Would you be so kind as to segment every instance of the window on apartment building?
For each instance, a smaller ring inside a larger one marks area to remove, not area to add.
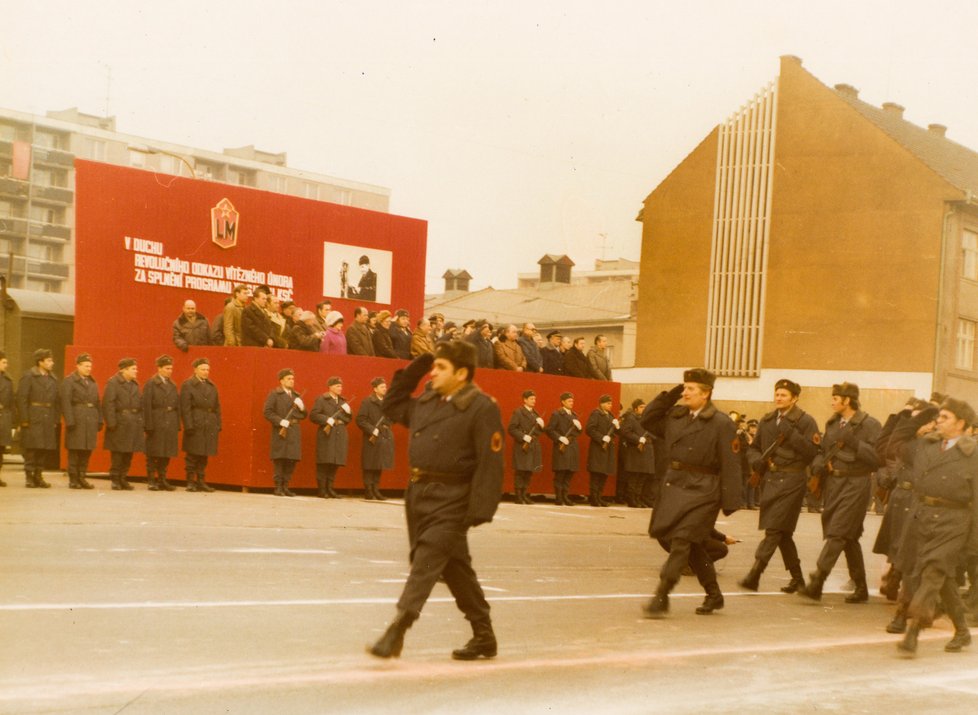
[[[978,233],[970,231],[964,231],[962,235],[962,277],[973,280],[978,280]]]
[[[53,174],[50,170],[34,168],[33,173],[33,182],[42,186],[52,186]]]
[[[288,193],[288,182],[287,177],[278,175],[271,175],[268,177],[269,183],[269,190],[280,193]]]
[[[311,199],[319,199],[319,187],[317,184],[309,183],[308,182],[304,184],[304,197]]]
[[[107,154],[107,143],[103,140],[89,138],[88,142],[89,158],[96,161],[105,161]]]
[[[60,261],[60,251],[59,247],[40,242],[31,242],[27,248],[27,257],[49,262]]]
[[[960,369],[969,370],[973,370],[975,361],[975,347],[976,325],[978,325],[975,321],[959,318],[958,321],[956,345],[955,367]]]
[[[41,131],[36,131],[34,137],[34,145],[41,147],[52,149],[59,149],[61,146],[61,139],[59,135],[53,133]]]
[[[146,153],[132,150],[129,150],[129,162],[130,166],[140,168],[145,168],[146,164]]]
[[[41,206],[31,206],[30,215],[31,220],[49,224],[61,224],[64,222],[59,220],[61,212],[55,209]]]
[[[12,243],[10,240],[3,238],[5,239],[0,239],[0,256],[5,257],[9,256],[12,250]]]
[[[0,218],[13,218],[15,217],[13,204],[8,201],[0,201]]]
[[[351,206],[353,203],[353,191],[346,189],[341,189],[337,191],[337,203],[347,206]]]
[[[17,134],[16,126],[7,124],[0,124],[0,140],[11,142],[16,140]]]

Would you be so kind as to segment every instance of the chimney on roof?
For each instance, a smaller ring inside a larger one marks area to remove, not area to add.
[[[562,255],[546,254],[537,262],[540,266],[540,285],[560,283],[567,284],[571,284],[571,269],[575,264],[568,256]]]
[[[898,104],[891,102],[886,102],[882,104],[882,109],[886,112],[893,115],[899,119],[903,119],[903,113],[905,109],[904,107]]]
[[[859,90],[850,84],[842,83],[834,85],[834,89],[840,94],[853,99],[858,99]]]
[[[928,131],[931,133],[941,137],[945,137],[947,129],[945,125],[934,123],[928,124]]]
[[[443,275],[445,282],[445,292],[459,291],[464,292],[469,292],[469,283],[472,277],[465,269],[448,269]]]

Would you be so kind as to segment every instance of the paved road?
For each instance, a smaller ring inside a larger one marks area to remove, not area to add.
[[[788,576],[778,568],[769,569],[758,594],[741,593],[734,583],[752,563],[757,512],[738,512],[719,526],[744,540],[721,565],[720,582],[728,600],[724,611],[707,617],[693,615],[703,595],[693,578],[682,579],[668,620],[641,619],[640,605],[653,589],[664,554],[646,535],[648,510],[502,505],[496,521],[470,534],[476,566],[492,604],[501,655],[491,662],[458,663],[447,656],[471,635],[443,585],[438,587],[421,620],[409,631],[402,659],[385,663],[367,656],[363,648],[384,630],[407,570],[402,503],[282,498],[219,491],[213,494],[113,492],[100,480],[94,492],[70,491],[63,476],[48,475],[51,490],[29,490],[10,472],[0,494],[0,713],[501,713],[740,713],[756,708],[765,713],[978,712],[978,649],[946,655],[941,646],[952,634],[946,619],[927,632],[916,660],[897,658],[894,637],[882,631],[893,610],[877,595],[867,605],[845,605],[842,598],[843,567],[833,574],[821,605],[777,592]],[[805,568],[810,569],[821,543],[818,516],[802,514],[798,540]],[[868,515],[866,544],[871,542],[880,517]],[[873,585],[883,564],[867,554]]]

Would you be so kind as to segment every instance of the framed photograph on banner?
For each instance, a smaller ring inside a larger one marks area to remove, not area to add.
[[[391,299],[392,253],[388,251],[328,242],[324,242],[323,263],[323,296],[367,302],[389,304]]]

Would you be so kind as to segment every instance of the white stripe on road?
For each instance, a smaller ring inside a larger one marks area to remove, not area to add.
[[[297,549],[254,547],[224,548],[194,548],[190,549],[178,548],[138,548],[120,547],[104,549],[88,548],[77,548],[77,552],[95,553],[180,553],[267,554],[305,554],[336,555],[338,551],[325,549]]]

